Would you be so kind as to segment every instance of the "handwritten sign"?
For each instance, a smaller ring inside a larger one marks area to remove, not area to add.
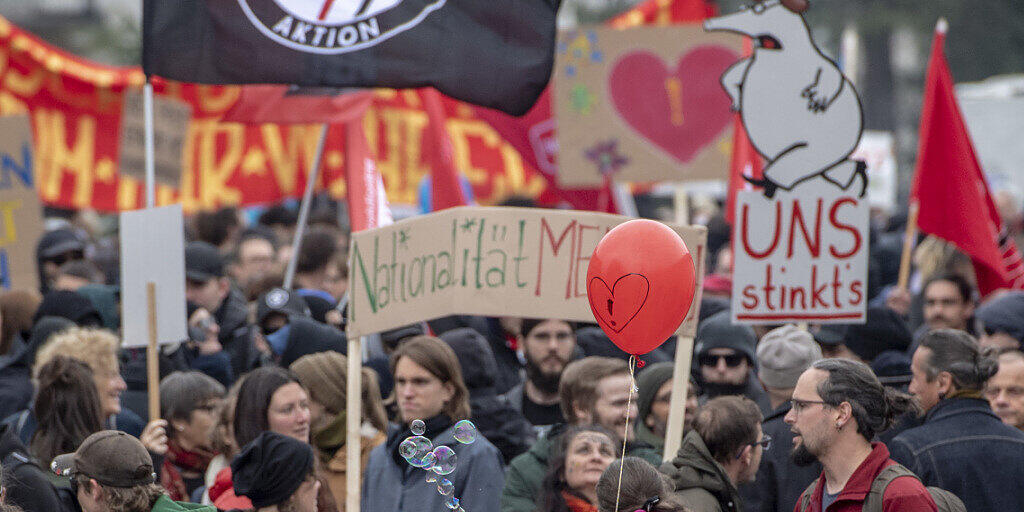
[[[33,144],[30,125],[27,115],[0,117],[0,287],[5,288],[37,289],[39,285],[35,252],[35,246],[44,231],[41,206],[33,181]]]
[[[719,84],[719,77],[741,54],[741,39],[731,34],[706,34],[697,26],[641,27],[624,30],[594,27],[560,33],[553,76],[555,105],[558,119],[559,184],[573,186],[601,185],[608,178],[626,181],[640,181],[720,179],[727,175],[732,114],[729,110],[730,100]]]
[[[192,111],[188,105],[182,102],[159,96],[153,97],[155,178],[159,183],[175,187],[179,186],[182,174],[182,155]],[[145,181],[145,160],[144,143],[145,139],[143,97],[139,91],[129,91],[125,93],[121,127],[120,171],[141,181]]]
[[[867,285],[869,204],[867,199],[846,193],[818,179],[801,186],[799,195],[781,191],[772,199],[766,199],[760,191],[740,191],[737,196],[734,238],[735,264],[733,276],[732,313],[734,323],[774,324],[790,322],[837,323],[863,322],[867,300]]]
[[[631,218],[622,216],[587,212],[515,208],[462,207],[401,221],[389,226],[353,234],[350,256],[349,336],[358,336],[382,331],[415,322],[456,314],[534,318],[557,318],[575,321],[595,322],[586,295],[587,266],[595,247],[607,231]],[[697,267],[698,284],[702,282],[706,249],[706,229],[698,226],[676,226],[669,224],[686,242]],[[678,332],[691,337],[695,331],[700,299],[699,285],[694,304]]]

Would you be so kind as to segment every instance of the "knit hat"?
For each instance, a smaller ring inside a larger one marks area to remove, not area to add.
[[[735,325],[731,322],[730,311],[722,311],[708,318],[699,324],[695,339],[694,355],[699,356],[715,348],[727,348],[735,350],[747,357],[751,364],[756,364],[755,348],[757,343],[756,335],[752,328],[746,325]]]
[[[473,329],[467,327],[463,327],[443,333],[439,337],[449,345],[455,353],[461,366],[464,381],[472,397],[479,391],[494,388],[494,376],[498,373],[497,365],[492,351],[485,337]]]
[[[299,488],[306,478],[314,470],[314,454],[309,444],[269,431],[265,431],[244,447],[240,453],[231,463],[233,487],[236,495],[248,497],[256,509],[280,504],[288,500]]]
[[[977,319],[981,321],[984,327],[985,331],[993,334],[999,332],[1006,333],[1020,342],[1024,342],[1024,292],[1016,291],[1005,293],[979,307],[976,313]]]
[[[46,293],[34,317],[36,321],[45,316],[53,316],[62,317],[72,321],[82,327],[99,327],[103,325],[102,317],[90,300],[77,292],[66,290],[54,290]]]
[[[758,378],[768,387],[784,389],[795,387],[797,381],[800,375],[816,361],[822,358],[821,350],[811,334],[792,325],[787,325],[775,329],[765,334],[757,348],[757,357],[759,364]]]
[[[638,396],[637,401],[638,410],[637,423],[639,426],[650,413],[654,400],[659,389],[668,381],[673,378],[674,367],[674,363],[670,362],[662,362],[645,366],[645,370],[637,377]]]
[[[289,368],[309,392],[311,398],[316,402],[322,405],[329,411],[342,411],[346,410],[347,368],[347,357],[337,352],[328,351],[303,356],[291,364]]]

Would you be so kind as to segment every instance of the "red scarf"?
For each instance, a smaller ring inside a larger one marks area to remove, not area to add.
[[[586,500],[578,497],[567,492],[563,491],[561,494],[571,512],[598,512],[598,508]]]
[[[216,454],[205,450],[189,451],[184,450],[172,439],[168,444],[168,449],[161,467],[160,483],[167,491],[170,498],[175,501],[189,501],[190,497],[180,471],[184,470],[204,474],[211,460]]]

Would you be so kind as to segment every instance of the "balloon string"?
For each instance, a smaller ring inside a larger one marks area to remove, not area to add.
[[[619,512],[619,506],[621,494],[621,490],[623,469],[623,460],[626,455],[627,441],[629,429],[629,412],[631,408],[631,401],[635,385],[635,369],[637,365],[637,359],[635,355],[631,355],[629,359],[629,363],[630,381],[627,398],[626,420],[623,438],[622,456],[620,458],[620,464],[617,489],[616,495],[615,512]]]

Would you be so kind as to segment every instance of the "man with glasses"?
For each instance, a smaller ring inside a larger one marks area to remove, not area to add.
[[[762,415],[757,405],[746,397],[725,396],[712,399],[701,407],[695,418],[693,430],[687,434],[676,456],[673,460],[662,465],[661,470],[674,482],[677,495],[688,510],[707,512],[737,512],[746,509],[742,506],[737,487],[741,483],[753,481],[759,467],[763,452],[771,446],[771,438],[763,433],[761,427]]]
[[[794,435],[792,458],[799,466],[819,462],[824,467],[821,475],[802,494],[795,510],[816,512],[861,511],[875,479],[887,468],[896,465],[884,444],[872,441],[877,433],[891,426],[897,416],[913,407],[910,397],[883,387],[866,364],[844,359],[824,359],[815,363],[799,377],[792,395],[791,408],[784,418]],[[918,512],[935,512],[937,508],[929,493],[915,476],[908,472],[892,479],[882,493],[882,509],[887,511]]]
[[[756,360],[755,356],[756,336],[752,329],[745,325],[733,325],[728,311],[722,311],[702,321],[696,334],[694,354],[699,365],[700,387],[704,394],[700,397],[702,403],[719,396],[730,395],[740,395],[751,399],[760,407],[762,414],[769,414],[772,409],[766,393],[757,380],[755,373]]]

